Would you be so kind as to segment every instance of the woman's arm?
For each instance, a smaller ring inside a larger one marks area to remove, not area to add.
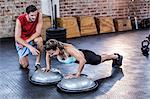
[[[79,77],[83,69],[86,62],[86,60],[81,58],[76,59],[79,61],[79,65],[78,70],[76,74],[76,77]]]
[[[49,55],[46,51],[46,71],[49,71],[51,68],[51,60]]]
[[[86,61],[83,54],[77,49],[72,46],[68,47],[67,46],[66,50],[68,53],[69,54],[72,56],[74,56],[77,60],[78,62],[79,60],[79,65],[78,70],[76,74],[76,77],[79,77],[83,69],[86,62]]]

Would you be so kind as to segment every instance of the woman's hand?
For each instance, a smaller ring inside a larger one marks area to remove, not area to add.
[[[77,78],[81,76],[77,74],[69,74],[65,76],[65,79]]]
[[[76,73],[75,75],[76,77],[80,77],[80,73]]]
[[[65,75],[65,79],[68,79],[75,78],[75,75],[71,74],[67,74],[69,75]]]
[[[49,72],[51,70],[48,68],[42,68],[41,70],[44,72]]]

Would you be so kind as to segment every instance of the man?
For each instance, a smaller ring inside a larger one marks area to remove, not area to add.
[[[17,19],[16,21],[15,34],[16,47],[19,57],[19,62],[21,67],[24,68],[28,68],[29,63],[28,59],[28,55],[31,51],[32,55],[37,55],[36,58],[35,66],[40,66],[41,55],[43,47],[43,40],[41,36],[41,31],[43,22],[42,19],[42,13],[40,13],[34,5],[30,5],[26,8],[26,12],[25,14],[21,14]],[[35,45],[36,43],[37,47],[35,48],[33,47],[33,43]]]

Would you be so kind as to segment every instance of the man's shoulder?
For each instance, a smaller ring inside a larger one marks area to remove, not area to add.
[[[22,14],[21,13],[18,17],[18,19],[23,18],[26,16],[26,13]]]
[[[20,14],[17,19],[19,20],[21,24],[25,24],[24,23],[26,20],[25,16],[26,18],[26,14]]]

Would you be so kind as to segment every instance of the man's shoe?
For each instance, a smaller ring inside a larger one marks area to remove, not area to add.
[[[35,66],[35,70],[37,70],[41,68],[40,64],[36,64]]]

